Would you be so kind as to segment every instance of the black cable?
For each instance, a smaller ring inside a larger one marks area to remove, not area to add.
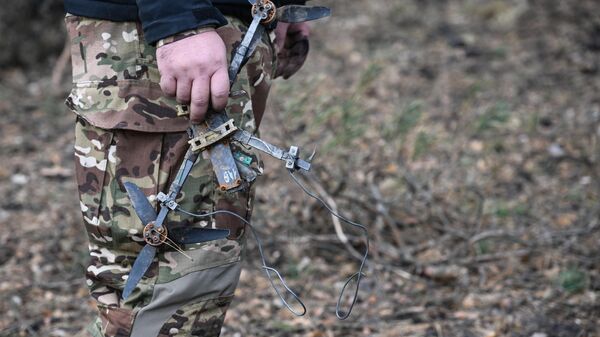
[[[290,169],[289,173],[295,183],[308,195],[316,200],[321,204],[334,216],[342,221],[363,231],[365,239],[365,252],[362,258],[358,271],[347,278],[340,292],[336,305],[336,317],[341,320],[347,319],[350,315],[358,299],[358,294],[362,278],[367,276],[363,271],[368,257],[370,242],[367,228],[362,224],[352,221],[336,212],[321,198],[311,191],[294,175]],[[246,224],[250,229],[257,243],[263,269],[272,287],[286,308],[296,316],[301,316],[305,315],[307,310],[305,304],[293,290],[291,290],[278,270],[267,265],[261,241],[255,229],[250,222],[236,213],[226,210],[220,210],[199,214],[190,212],[183,209],[178,206],[175,210],[193,217],[209,217],[219,214],[227,214],[236,217]],[[287,293],[291,295],[299,304],[302,308],[302,311],[296,311],[292,307],[286,300],[274,283],[273,277],[271,273],[274,273],[281,282]],[[341,310],[341,303],[349,285],[352,281],[356,282],[351,304],[346,312]]]
[[[364,234],[366,247],[365,252],[362,258],[360,266],[357,272],[352,275],[346,280],[338,298],[336,306],[336,315],[338,319],[343,320],[347,319],[350,315],[358,298],[358,293],[361,281],[363,276],[367,276],[363,272],[368,256],[370,242],[367,228],[361,224],[350,220],[338,214],[322,199],[312,192],[303,184],[298,180],[293,171],[289,170],[290,175],[295,183],[308,195],[316,200],[324,206],[330,213],[332,215],[346,223],[362,230]],[[353,298],[347,312],[343,312],[340,308],[342,299],[346,291],[347,287],[352,280],[356,280],[356,287],[354,291]]]
[[[234,216],[244,222],[250,229],[257,243],[258,248],[263,268],[272,287],[273,288],[285,307],[296,316],[301,316],[305,315],[307,310],[305,305],[303,302],[295,292],[289,288],[284,279],[277,269],[268,266],[264,254],[261,241],[255,229],[251,224],[251,223],[241,216],[233,212],[226,210],[216,210],[216,211],[198,214],[187,211],[177,206],[176,211],[195,217],[210,217],[217,214],[226,214]],[[300,312],[293,309],[289,303],[288,303],[275,285],[271,272],[274,273],[281,282],[287,293],[291,295],[300,305],[303,309]]]

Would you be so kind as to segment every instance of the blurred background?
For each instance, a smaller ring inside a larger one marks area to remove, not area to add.
[[[261,272],[255,243],[248,241],[246,266],[233,308],[229,311],[223,336],[323,336],[484,336],[571,337],[600,335],[600,206],[600,2],[593,0],[451,0],[405,0],[313,1],[334,8],[333,18],[315,24],[310,60],[300,73],[288,81],[277,80],[262,132],[263,138],[279,145],[301,144],[306,152],[318,147],[314,170],[320,191],[342,214],[366,223],[371,233],[371,256],[357,307],[348,322],[337,321],[334,314],[337,293],[359,264],[351,251],[364,249],[359,233],[346,227],[336,233],[330,215],[294,186],[278,161],[268,161],[259,185],[254,221],[262,236],[269,261],[279,268],[308,305],[308,315],[297,319],[282,308]],[[94,310],[83,279],[87,245],[80,218],[72,161],[74,117],[62,104],[71,86],[60,0],[22,0],[3,3],[0,13],[0,304],[0,336],[72,336],[91,320]],[[347,245],[340,242],[339,235],[348,237]]]

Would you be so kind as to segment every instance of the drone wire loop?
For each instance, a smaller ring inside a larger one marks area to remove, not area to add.
[[[179,207],[175,210],[194,217],[204,218],[219,214],[225,214],[233,216],[245,223],[250,229],[257,244],[261,261],[262,267],[272,287],[282,303],[290,312],[296,316],[304,316],[307,311],[306,306],[296,293],[288,286],[283,277],[276,269],[267,265],[262,243],[253,225],[244,218],[236,213],[226,210],[218,210],[199,214],[187,211]],[[288,302],[280,291],[275,285],[271,272],[273,272],[281,282],[287,293],[291,295],[298,304],[302,307],[301,311],[295,310]]]
[[[336,306],[336,315],[338,319],[343,320],[347,319],[350,315],[358,299],[358,293],[362,278],[367,276],[363,271],[368,257],[370,242],[367,228],[362,224],[352,221],[336,212],[321,198],[307,188],[296,176],[292,170],[288,170],[289,173],[294,182],[308,195],[317,201],[328,210],[331,215],[346,223],[363,231],[365,239],[365,251],[360,264],[358,271],[347,279],[339,295]],[[341,303],[349,283],[356,278],[356,284],[351,303],[347,311],[341,311]]]
[[[316,200],[329,211],[331,215],[352,226],[362,230],[365,238],[365,251],[360,264],[358,271],[347,278],[339,294],[335,312],[338,319],[343,320],[347,319],[350,315],[358,299],[358,294],[362,278],[367,276],[363,271],[368,257],[370,241],[367,228],[362,224],[352,221],[336,212],[321,198],[307,188],[296,176],[292,170],[288,170],[293,181],[308,195]],[[302,316],[306,314],[307,310],[305,305],[296,293],[288,286],[283,277],[278,270],[267,265],[261,240],[257,232],[250,222],[236,213],[226,210],[217,210],[200,214],[187,211],[178,206],[175,210],[190,216],[203,218],[210,217],[219,214],[225,214],[233,216],[239,219],[249,227],[256,242],[261,260],[262,267],[270,283],[283,305],[293,314],[297,316]],[[294,309],[276,286],[272,273],[279,279],[287,294],[291,295],[294,300],[303,308],[299,311]],[[347,311],[342,310],[342,302],[349,286],[352,281],[356,281],[350,304]]]

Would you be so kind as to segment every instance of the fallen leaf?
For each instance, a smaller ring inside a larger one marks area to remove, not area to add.
[[[58,166],[52,166],[54,167],[47,168],[43,168],[40,170],[40,174],[45,177],[60,178],[64,178],[72,176],[72,170],[70,169]]]

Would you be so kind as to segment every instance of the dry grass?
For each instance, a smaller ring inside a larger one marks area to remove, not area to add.
[[[318,147],[314,173],[344,214],[369,224],[372,242],[372,254],[360,301],[350,320],[340,323],[334,316],[335,300],[343,279],[354,271],[358,263],[336,238],[329,216],[292,184],[279,163],[269,160],[260,186],[254,220],[267,243],[268,259],[280,268],[309,305],[309,315],[297,319],[282,309],[259,269],[255,246],[249,242],[247,267],[222,336],[528,336],[596,336],[600,334],[599,269],[600,226],[598,222],[600,109],[600,5],[591,0],[568,3],[561,1],[407,1],[377,0],[369,1],[319,1],[334,7],[335,17],[316,26],[310,62],[293,80],[277,83],[261,136],[275,143],[288,146],[291,139],[307,152]],[[0,312],[0,335],[71,336],[93,312],[80,277],[85,260],[85,237],[79,226],[72,176],[64,179],[42,175],[41,168],[70,167],[71,117],[61,112],[60,102],[47,96],[48,78],[6,70],[0,86],[0,195]],[[346,229],[356,249],[363,248],[356,232]]]

